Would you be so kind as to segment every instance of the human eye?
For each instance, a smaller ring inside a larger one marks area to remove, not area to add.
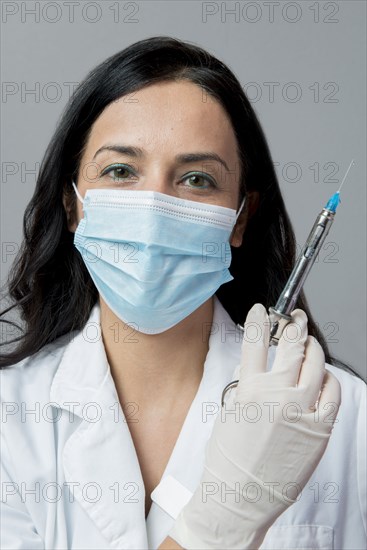
[[[199,172],[194,172],[187,175],[183,178],[183,181],[188,180],[190,180],[190,184],[187,186],[190,187],[200,189],[206,189],[212,187],[216,188],[218,186],[217,185],[214,179],[206,174],[198,173]],[[200,179],[204,180],[207,183],[204,185],[200,184]]]
[[[119,163],[118,164],[114,164],[109,166],[102,171],[101,176],[102,177],[107,175],[108,174],[114,174],[109,176],[109,178],[113,180],[114,182],[123,181],[129,179],[129,177],[123,177],[123,173],[126,172],[131,175],[135,174],[134,173],[133,169],[128,165],[127,165]]]

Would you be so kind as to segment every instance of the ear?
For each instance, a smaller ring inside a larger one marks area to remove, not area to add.
[[[244,208],[238,218],[235,226],[232,231],[230,238],[230,245],[236,247],[240,247],[242,243],[243,237],[248,221],[255,213],[258,207],[259,203],[259,192],[255,191],[248,191],[245,203]]]
[[[66,214],[68,230],[73,233],[76,231],[77,225],[75,208],[76,208],[74,196],[65,188],[64,189],[63,195],[62,199],[64,208]]]

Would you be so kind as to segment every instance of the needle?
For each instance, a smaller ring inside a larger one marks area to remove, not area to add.
[[[338,191],[336,192],[339,193],[342,186],[344,182],[345,181],[350,169],[354,163],[354,159],[353,159],[350,164],[343,179]]]
[[[329,210],[331,212],[335,213],[337,207],[341,201],[340,198],[339,193],[340,195],[340,190],[346,178],[351,167],[354,163],[354,159],[353,159],[350,164],[344,177],[338,191],[331,196],[328,202],[324,208],[325,209]]]

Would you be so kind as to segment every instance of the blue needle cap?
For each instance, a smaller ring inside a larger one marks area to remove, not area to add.
[[[331,197],[324,208],[330,211],[335,213],[337,207],[341,201],[339,193],[339,191],[334,194]]]

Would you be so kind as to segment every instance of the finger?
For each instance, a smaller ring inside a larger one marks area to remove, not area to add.
[[[269,319],[265,307],[261,304],[257,302],[250,310],[247,315],[244,327],[244,334],[242,343],[238,390],[242,386],[241,382],[246,378],[254,374],[266,372],[270,334]]]
[[[325,373],[325,357],[324,352],[320,344],[314,337],[309,335],[306,341],[305,350],[305,356],[302,364],[298,381],[298,387],[304,389],[305,401],[306,401],[305,406],[312,410],[319,396],[323,382]]]
[[[320,396],[316,405],[317,409],[318,409],[321,422],[327,426],[331,427],[335,420],[341,403],[341,386],[337,378],[329,371],[325,369],[325,374]]]
[[[277,373],[277,378],[283,384],[291,387],[296,386],[299,376],[301,368],[305,355],[305,344],[308,335],[307,322],[308,321],[306,313],[300,309],[295,309],[291,314],[292,320],[284,329],[278,344],[272,369],[272,373]]]

